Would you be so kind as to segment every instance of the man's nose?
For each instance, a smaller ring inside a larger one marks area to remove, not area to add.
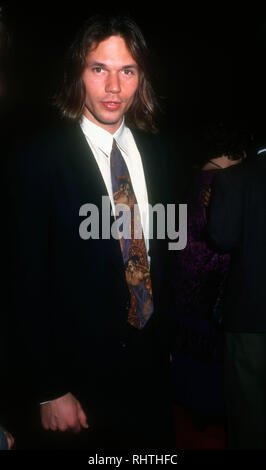
[[[120,81],[119,76],[117,72],[115,72],[109,74],[107,79],[105,88],[106,92],[111,93],[119,93],[121,90]]]

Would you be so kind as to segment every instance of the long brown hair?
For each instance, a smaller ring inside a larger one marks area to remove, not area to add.
[[[155,133],[157,131],[154,120],[158,104],[149,78],[148,63],[148,50],[145,39],[136,23],[130,17],[106,17],[97,15],[90,18],[81,29],[78,33],[76,38],[68,51],[64,76],[62,85],[56,97],[55,102],[61,113],[66,118],[75,121],[79,121],[83,114],[85,103],[85,88],[83,83],[82,76],[86,63],[87,56],[92,47],[98,44],[109,37],[115,35],[120,36],[124,39],[131,54],[139,67],[140,75],[139,85],[132,104],[125,116],[125,121],[128,126]]]

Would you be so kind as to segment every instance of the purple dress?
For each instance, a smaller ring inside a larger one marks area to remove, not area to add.
[[[195,177],[187,202],[188,206],[188,239],[186,249],[174,252],[173,257],[172,276],[175,299],[173,314],[177,328],[174,345],[173,356],[173,365],[174,397],[176,402],[203,416],[222,416],[224,412],[223,387],[223,334],[221,322],[223,292],[230,261],[229,254],[218,254],[209,242],[206,229],[207,221],[207,213],[203,201],[203,191],[211,187],[215,173],[220,170],[200,170]]]

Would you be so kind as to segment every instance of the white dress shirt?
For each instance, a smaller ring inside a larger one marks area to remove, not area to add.
[[[112,134],[95,124],[83,116],[81,123],[81,128],[92,151],[104,180],[112,205],[113,211],[115,211],[114,204],[111,178],[110,157],[114,138],[118,146],[126,163],[130,176],[133,188],[139,207],[143,232],[147,250],[149,245],[149,216],[147,191],[142,161],[133,136],[129,128],[123,122],[116,132]]]

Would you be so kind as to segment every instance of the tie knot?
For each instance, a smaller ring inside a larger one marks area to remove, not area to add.
[[[121,152],[119,148],[115,139],[113,139],[112,149],[110,154],[111,164],[117,166],[117,165],[121,166],[122,164],[123,168],[125,166],[125,162]],[[125,171],[128,172],[127,168]],[[122,169],[121,170],[122,172]]]
[[[117,144],[115,139],[113,139],[112,148],[111,153],[111,157],[113,155],[114,151],[116,151],[118,148]]]

